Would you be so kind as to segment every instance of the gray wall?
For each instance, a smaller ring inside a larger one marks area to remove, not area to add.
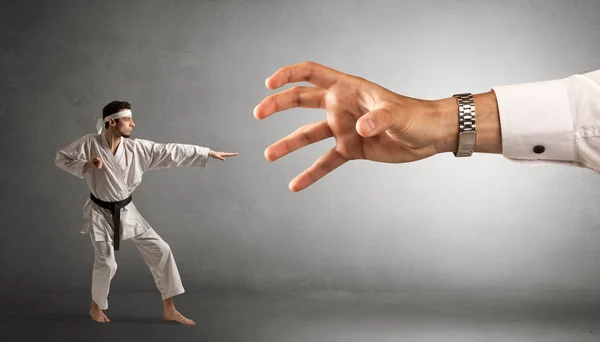
[[[85,183],[53,166],[56,150],[92,130],[104,104],[116,99],[131,101],[137,126],[133,136],[163,142],[202,144],[216,150],[241,152],[239,156],[222,164],[213,159],[206,169],[175,169],[150,172],[134,195],[139,210],[172,247],[188,291],[234,290],[239,291],[351,290],[360,291],[592,291],[600,289],[600,176],[588,170],[564,167],[527,168],[497,155],[480,155],[458,161],[449,153],[404,166],[353,161],[301,193],[290,193],[286,184],[334,143],[323,142],[271,164],[263,158],[264,148],[302,124],[323,118],[323,111],[295,109],[260,122],[252,118],[253,107],[270,93],[263,81],[280,66],[310,60],[375,81],[392,90],[410,96],[433,99],[464,91],[484,92],[494,85],[554,79],[599,68],[600,1],[143,1],[64,1],[46,2],[22,1],[2,5],[0,25],[2,157],[0,161],[2,212],[0,257],[1,291],[88,290],[93,256],[88,237],[79,233],[82,207],[88,193]],[[133,244],[127,242],[118,254],[119,269],[112,290],[154,290],[149,272]]]

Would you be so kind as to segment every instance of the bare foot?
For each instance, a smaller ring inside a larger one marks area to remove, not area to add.
[[[91,306],[89,313],[93,320],[101,323],[110,322],[109,318],[106,316],[96,303],[92,300],[90,307]]]
[[[192,320],[187,318],[180,313],[176,310],[174,309],[170,309],[172,310],[165,310],[164,315],[164,319],[168,321],[173,321],[178,322],[182,324],[190,326],[194,326],[195,322]]]

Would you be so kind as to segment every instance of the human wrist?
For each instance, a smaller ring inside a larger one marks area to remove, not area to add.
[[[482,153],[502,153],[502,144],[499,115],[496,97],[493,91],[473,95],[473,99],[475,104],[475,117],[476,137],[475,152]],[[438,100],[432,102],[432,106],[439,128],[435,146],[437,153],[450,152],[457,152],[458,148],[459,127],[458,108],[457,98],[451,97]]]
[[[458,144],[459,124],[457,115],[458,111],[458,105],[456,99],[452,97],[438,100],[432,101],[432,105],[433,115],[436,117],[437,127],[436,131],[438,135],[434,141],[436,153],[452,152],[456,152]]]

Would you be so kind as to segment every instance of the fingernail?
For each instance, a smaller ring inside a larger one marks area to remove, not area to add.
[[[374,130],[375,128],[375,124],[374,120],[369,118],[368,120],[367,118],[367,123],[370,131]]]

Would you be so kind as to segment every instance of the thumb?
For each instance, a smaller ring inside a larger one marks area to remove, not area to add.
[[[365,114],[357,121],[356,126],[356,130],[361,136],[365,137],[369,137],[377,135],[382,133],[393,126],[394,122],[394,118],[392,113],[388,109],[384,108],[380,108],[369,112]]]

